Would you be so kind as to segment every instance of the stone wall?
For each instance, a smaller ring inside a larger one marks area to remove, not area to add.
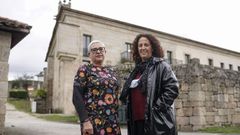
[[[206,65],[200,65],[199,59],[192,59],[189,64],[180,65],[172,66],[180,83],[180,94],[178,98],[175,102],[176,113],[177,119],[178,129],[181,131],[195,131],[202,128],[214,126],[229,125],[236,125],[240,124],[240,72],[218,68]]]
[[[8,94],[8,67],[9,69],[8,60],[10,51],[11,39],[11,34],[9,33],[0,31],[0,66],[0,135],[4,134],[4,126],[5,118],[6,108],[5,104],[7,100]]]

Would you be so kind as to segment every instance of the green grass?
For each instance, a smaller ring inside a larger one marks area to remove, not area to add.
[[[76,116],[67,116],[60,114],[43,114],[39,115],[33,115],[39,118],[44,119],[50,121],[60,122],[71,123],[77,123],[78,119],[78,117]]]
[[[201,132],[214,133],[240,133],[240,126],[223,126],[219,127],[213,127],[205,128],[200,130]]]
[[[31,112],[31,108],[30,101],[22,99],[10,99],[9,97],[8,102],[9,103],[13,105],[14,105],[17,110],[29,113]]]
[[[21,99],[15,99],[9,98],[7,102],[13,105],[14,105],[17,110],[25,112],[31,114],[33,116],[50,121],[60,122],[73,123],[77,123],[78,119],[78,117],[73,115],[74,116],[68,116],[60,114],[43,114],[31,113],[31,106],[30,101]]]

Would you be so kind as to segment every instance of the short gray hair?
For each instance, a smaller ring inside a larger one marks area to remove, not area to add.
[[[94,40],[90,42],[88,46],[88,52],[90,52],[91,46],[96,43],[100,43],[104,48],[105,46],[105,45],[102,41],[98,40]]]

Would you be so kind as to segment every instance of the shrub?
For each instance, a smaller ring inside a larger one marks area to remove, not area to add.
[[[44,89],[40,89],[38,90],[37,90],[36,94],[36,98],[45,99],[46,99],[47,95],[47,93]]]
[[[27,91],[19,90],[13,90],[9,91],[9,97],[14,98],[23,99],[27,99],[28,98],[28,94]]]

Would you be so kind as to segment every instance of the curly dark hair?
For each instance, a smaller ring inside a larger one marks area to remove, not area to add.
[[[164,57],[164,53],[163,49],[160,44],[159,40],[157,38],[150,34],[141,34],[137,35],[132,44],[133,58],[133,59],[136,63],[141,62],[141,60],[138,50],[138,43],[140,38],[143,37],[147,38],[149,40],[153,51],[152,56],[154,57],[158,57],[162,58]]]

